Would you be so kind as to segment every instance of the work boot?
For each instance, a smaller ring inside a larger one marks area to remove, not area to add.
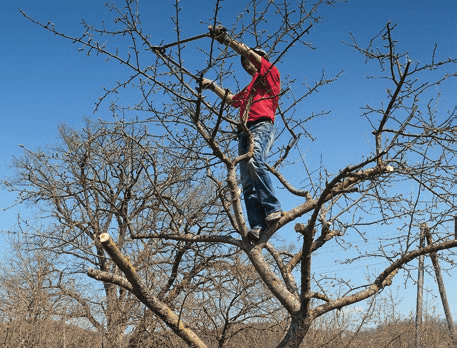
[[[274,223],[280,219],[282,214],[282,212],[281,211],[277,211],[269,214],[265,219],[265,224],[268,226],[272,225]]]
[[[250,241],[255,242],[259,241],[261,232],[261,229],[259,228],[254,228],[249,230],[247,235],[250,240]]]

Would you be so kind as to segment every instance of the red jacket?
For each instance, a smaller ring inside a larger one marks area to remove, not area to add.
[[[262,57],[260,64],[256,63],[252,57],[251,62],[255,65],[258,71],[253,77],[249,85],[232,98],[233,106],[240,109],[240,117],[242,117],[251,92],[253,90],[253,100],[248,117],[247,122],[254,121],[260,118],[270,118],[274,123],[275,112],[277,108],[280,90],[280,75],[278,69]],[[261,79],[259,83],[256,83],[257,79]]]

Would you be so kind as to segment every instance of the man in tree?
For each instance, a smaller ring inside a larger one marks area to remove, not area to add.
[[[278,69],[269,62],[266,52],[258,49],[251,49],[246,45],[231,38],[224,27],[220,26],[215,27],[209,26],[210,36],[222,44],[231,48],[241,56],[241,63],[246,72],[252,76],[252,80],[247,87],[237,94],[233,95],[214,83],[214,81],[203,79],[202,88],[211,90],[228,104],[240,109],[240,118],[251,134],[254,144],[254,152],[251,159],[241,162],[240,167],[241,180],[248,219],[251,228],[248,235],[251,240],[258,241],[263,230],[281,217],[281,205],[275,194],[274,189],[265,162],[274,140],[274,128],[275,112],[277,108],[280,90],[280,75]],[[250,144],[247,132],[240,132],[238,150],[240,155],[247,153]]]

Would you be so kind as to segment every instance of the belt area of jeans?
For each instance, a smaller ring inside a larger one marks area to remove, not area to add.
[[[249,128],[261,122],[267,122],[272,123],[272,120],[269,118],[259,118],[259,119],[252,121],[247,122],[246,124],[247,128]]]

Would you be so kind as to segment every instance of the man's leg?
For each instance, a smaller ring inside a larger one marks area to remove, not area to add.
[[[277,220],[279,215],[280,218],[281,207],[280,203],[275,194],[274,188],[268,171],[266,167],[265,162],[274,141],[274,127],[272,123],[268,122],[262,122],[250,128],[254,141],[254,152],[253,156],[246,164],[247,170],[248,170],[257,194],[257,198],[260,202],[264,210],[265,217],[272,214],[273,220],[266,222],[269,224]]]
[[[243,196],[245,201],[245,205],[249,224],[251,229],[258,229],[262,230],[266,227],[265,222],[266,213],[260,201],[254,184],[252,180],[247,166],[247,161],[240,162],[240,172],[241,182],[243,190]],[[246,136],[245,134],[240,134],[239,145],[238,151],[240,155],[245,154],[247,151],[248,146]]]

